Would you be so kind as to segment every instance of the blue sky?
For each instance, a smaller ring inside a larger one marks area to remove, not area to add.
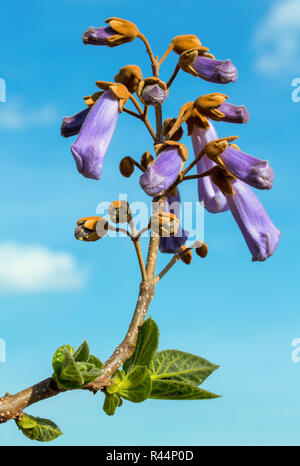
[[[30,407],[27,413],[52,419],[65,432],[55,445],[299,445],[299,400],[300,364],[292,362],[292,339],[300,337],[299,250],[299,147],[298,140],[300,105],[292,102],[292,80],[300,75],[300,1],[219,0],[153,1],[149,3],[100,0],[57,0],[41,2],[31,0],[14,5],[8,2],[2,8],[0,77],[7,83],[7,103],[0,103],[1,195],[0,265],[1,337],[6,341],[7,363],[0,363],[0,391],[13,393],[51,375],[51,356],[61,344],[79,345],[86,337],[94,353],[104,361],[123,337],[134,308],[139,281],[139,271],[133,249],[126,239],[109,239],[93,244],[82,244],[73,238],[75,222],[81,216],[94,215],[98,202],[117,199],[120,193],[127,193],[129,201],[147,199],[139,188],[137,172],[129,181],[119,174],[118,165],[124,155],[138,156],[151,147],[151,140],[140,123],[122,114],[106,158],[101,181],[87,180],[77,173],[70,151],[71,141],[62,139],[59,132],[62,117],[83,109],[82,97],[95,91],[95,80],[111,80],[122,65],[137,63],[141,66],[146,77],[150,71],[143,45],[137,41],[117,48],[83,46],[81,35],[90,25],[101,26],[107,17],[118,16],[134,21],[149,39],[156,54],[161,55],[176,34],[196,33],[218,58],[230,58],[239,70],[239,81],[225,87],[207,83],[182,72],[173,84],[164,115],[175,116],[180,105],[208,92],[226,92],[233,103],[246,105],[252,119],[242,127],[219,123],[217,127],[220,137],[235,134],[240,136],[239,144],[244,151],[271,162],[276,176],[273,191],[258,193],[275,224],[282,230],[282,239],[275,255],[265,263],[252,263],[250,254],[231,214],[205,215],[205,238],[209,248],[207,260],[194,259],[191,265],[178,264],[159,285],[150,312],[160,328],[160,349],[175,348],[201,355],[221,366],[204,384],[204,388],[223,395],[220,399],[201,402],[148,401],[140,405],[126,403],[111,419],[102,412],[103,396],[99,394],[94,397],[82,391],[65,394]],[[1,428],[0,445],[31,445],[11,421]],[[197,201],[197,185],[190,181],[182,190],[182,198],[187,201]],[[162,79],[168,79],[176,63],[176,56],[172,54],[162,69]],[[158,270],[166,263],[169,257],[159,257]],[[186,140],[189,151],[192,144]]]

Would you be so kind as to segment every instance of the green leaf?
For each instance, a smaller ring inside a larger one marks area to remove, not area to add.
[[[144,366],[149,368],[152,358],[154,354],[157,349],[159,340],[159,331],[158,327],[152,318],[148,318],[140,328],[135,350],[132,356],[123,364],[123,368],[126,373],[129,373],[134,367],[139,366]]]
[[[201,384],[215,370],[220,367],[211,363],[205,359],[195,355],[177,350],[165,350],[156,353],[151,364],[151,372],[152,380],[160,380],[165,379],[184,382],[191,383],[197,386]]]
[[[89,346],[86,340],[84,340],[84,341],[79,347],[76,351],[73,356],[76,362],[88,362],[90,355],[90,351]]]
[[[92,364],[97,368],[101,370],[102,369],[104,364],[96,357],[92,355],[91,354],[88,360],[89,361],[87,362]]]
[[[125,372],[121,370],[117,370],[112,377],[110,385],[106,388],[106,392],[110,394],[117,393],[119,389],[119,387],[121,383],[126,377]]]
[[[115,414],[115,412],[118,406],[120,406],[121,399],[119,397],[116,393],[112,394],[105,394],[105,399],[103,407],[103,409],[107,415],[111,416]]]
[[[118,387],[117,393],[124,398],[132,402],[141,402],[147,399],[151,392],[151,376],[149,370],[145,367],[138,366],[126,376],[121,382]]]
[[[52,364],[55,374],[59,374],[61,369],[62,363],[65,357],[65,349],[66,349],[70,352],[71,356],[74,352],[74,348],[69,345],[64,345],[59,348],[56,351],[54,355],[52,360]]]
[[[42,442],[46,442],[54,440],[59,437],[62,433],[58,426],[50,420],[44,419],[38,417],[34,417],[29,415],[24,414],[16,420],[16,423],[21,430],[25,436],[32,440],[36,440]]]
[[[152,389],[151,394],[149,398],[153,399],[174,400],[197,400],[217,398],[220,396],[199,388],[192,384],[170,380],[157,380],[153,379],[152,382]]]
[[[65,357],[63,361],[62,360],[62,365],[60,373],[56,378],[59,387],[60,386],[63,388],[70,389],[74,389],[79,388],[84,385],[84,379],[79,369],[78,368],[74,359],[71,355],[69,351],[65,348]]]
[[[94,367],[90,370],[85,372],[81,372],[82,375],[84,380],[84,385],[85,385],[91,382],[97,378],[102,374],[102,371],[99,369],[95,367]]]

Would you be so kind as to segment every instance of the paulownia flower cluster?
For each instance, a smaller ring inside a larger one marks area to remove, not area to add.
[[[236,145],[237,136],[218,137],[215,125],[219,122],[245,125],[249,120],[249,114],[245,106],[232,103],[227,95],[219,92],[195,96],[195,100],[184,104],[175,115],[168,115],[163,119],[162,105],[167,104],[171,86],[180,71],[217,85],[223,85],[236,82],[238,75],[237,69],[229,59],[222,60],[215,57],[196,35],[181,35],[174,37],[161,59],[154,56],[148,40],[132,22],[118,18],[109,18],[105,27],[90,27],[83,35],[84,45],[115,47],[136,40],[143,41],[150,59],[152,74],[144,77],[139,65],[124,65],[117,71],[113,81],[96,81],[96,88],[84,98],[85,106],[74,115],[64,118],[61,127],[62,136],[74,139],[70,147],[78,172],[86,178],[98,180],[105,175],[104,161],[119,118],[125,114],[143,122],[153,141],[153,147],[148,147],[140,157],[127,156],[110,162],[117,164],[122,175],[129,179],[136,169],[140,171],[139,182],[142,191],[152,198],[153,211],[148,224],[138,232],[129,204],[125,201],[111,201],[107,217],[85,216],[78,220],[75,230],[75,238],[87,243],[103,239],[110,230],[125,232],[135,249],[141,274],[141,280],[137,304],[126,337],[104,364],[91,353],[86,341],[76,351],[69,345],[64,345],[55,352],[53,359],[53,376],[15,395],[7,395],[0,400],[0,423],[14,418],[26,437],[44,441],[52,440],[62,433],[53,422],[27,415],[23,410],[37,401],[70,390],[81,389],[105,393],[104,411],[109,415],[113,415],[124,399],[133,402],[141,402],[148,398],[181,400],[217,398],[198,386],[218,367],[204,359],[178,350],[158,351],[158,328],[152,319],[145,319],[157,283],[179,260],[190,265],[194,253],[203,260],[208,255],[208,246],[200,240],[187,247],[188,235],[180,221],[181,209],[180,184],[189,180],[197,180],[198,198],[208,212],[215,214],[230,211],[239,227],[254,261],[264,261],[275,252],[281,235],[252,189],[269,190],[273,187],[274,174],[269,162],[255,157]],[[172,51],[179,57],[173,74],[166,83],[160,78],[160,68]],[[162,271],[156,275],[156,261],[159,252],[172,255],[171,259]],[[141,234],[150,231],[147,259],[143,257],[140,241]],[[184,124],[194,150],[193,160],[183,141]],[[152,127],[147,114],[152,110],[155,114],[156,128]],[[197,173],[189,174],[194,167]]]

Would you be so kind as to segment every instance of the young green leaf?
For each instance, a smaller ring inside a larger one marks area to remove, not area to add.
[[[26,437],[30,439],[42,442],[46,442],[54,440],[63,434],[56,424],[49,420],[24,414],[16,420],[16,423]]]
[[[149,367],[151,362],[152,357],[157,349],[159,340],[159,331],[158,327],[152,318],[148,318],[144,323],[140,329],[135,349],[133,355],[123,364],[123,368],[126,373],[129,373],[134,367],[138,366],[142,366]]]
[[[152,389],[151,394],[149,398],[153,399],[174,400],[197,400],[217,398],[220,396],[199,388],[192,384],[170,380],[157,380],[153,379],[152,382]]]
[[[86,340],[84,340],[84,341],[79,347],[76,351],[73,356],[76,362],[88,362],[90,355],[90,351],[89,346]]]
[[[65,357],[65,349],[68,350],[71,355],[73,355],[74,351],[74,349],[72,346],[68,345],[63,345],[57,349],[54,355],[52,360],[52,364],[55,374],[59,374],[61,369],[62,363]]]
[[[151,367],[151,372],[152,380],[160,380],[165,379],[191,383],[197,386],[201,384],[215,370],[220,367],[211,363],[205,359],[195,355],[177,350],[165,350],[163,351],[157,352],[152,360]]]
[[[65,349],[65,357],[62,363],[61,371],[56,377],[57,382],[59,387],[70,389],[75,389],[80,387],[84,385],[84,379],[73,357],[67,349]]]
[[[120,400],[121,401],[119,397],[116,393],[112,394],[105,394],[105,400],[104,402],[103,409],[107,415],[111,416],[114,415],[117,408],[120,404]]]
[[[149,370],[145,367],[137,366],[122,380],[118,387],[117,393],[124,398],[132,402],[141,402],[147,399],[151,392],[151,376]]]
[[[90,355],[88,361],[88,363],[92,364],[97,368],[101,370],[102,369],[104,364],[96,357],[92,355]]]

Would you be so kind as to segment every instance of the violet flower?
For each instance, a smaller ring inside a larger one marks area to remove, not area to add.
[[[91,27],[86,31],[84,32],[83,37],[83,41],[85,44],[98,45],[104,45],[108,46],[109,45],[109,41],[108,39],[113,36],[116,35],[116,31],[115,31],[109,26],[105,26],[107,27]]]
[[[223,102],[220,106],[216,107],[220,112],[224,113],[225,116],[220,120],[223,121],[231,123],[239,123],[241,124],[249,122],[250,116],[245,106],[241,105],[242,106],[237,106],[227,102]],[[214,119],[213,117],[210,118]]]
[[[226,198],[217,186],[212,182],[210,177],[209,176],[198,179],[198,193],[200,202],[203,202],[205,209],[212,213],[218,213],[227,211],[228,209]],[[194,126],[191,134],[195,157],[197,157],[200,152],[208,142],[212,141],[218,138],[216,131],[212,123],[209,121],[210,129],[205,129]],[[216,164],[205,155],[204,155],[197,164],[197,171],[199,175],[213,168]]]
[[[159,248],[162,253],[174,253],[183,245],[184,245],[188,237],[187,232],[182,229],[181,224],[177,231],[177,232],[174,236],[164,237],[160,237]],[[175,194],[173,193],[169,194],[166,199],[165,204],[164,211],[169,212],[175,215],[179,220],[181,215],[181,207],[179,190],[177,189]]]
[[[195,50],[189,50],[181,54],[179,61],[180,67],[185,71],[193,75],[201,78],[212,83],[223,84],[236,81],[238,76],[237,69],[229,59],[223,61],[200,54]]]
[[[194,103],[195,110],[206,117],[216,121],[223,121],[231,123],[237,123],[241,124],[249,122],[250,116],[245,106],[238,106],[230,103],[225,100],[229,98],[225,95],[220,93],[209,94],[200,96]]]
[[[74,135],[78,134],[84,121],[90,110],[90,108],[87,108],[69,117],[64,117],[63,120],[61,127],[61,135],[66,138]]]
[[[232,62],[228,59],[224,61],[208,58],[200,55],[195,59],[192,66],[198,74],[200,78],[213,83],[221,84],[225,84],[231,82],[236,82],[238,74],[236,69]]]
[[[77,167],[78,171],[86,177],[98,180],[101,176],[104,159],[116,126],[119,110],[119,99],[110,91],[106,91],[97,100],[89,112],[82,126],[77,139],[71,148]]]
[[[157,84],[149,84],[145,86],[144,87],[141,96],[143,101],[148,105],[152,105],[163,104],[166,99],[168,92],[168,91],[163,89]]]
[[[236,177],[248,184],[258,189],[271,189],[273,185],[274,173],[268,161],[263,161],[245,153],[229,145],[227,149],[220,155],[220,158],[223,162],[229,172]]]
[[[274,253],[280,240],[281,232],[275,227],[261,203],[250,188],[244,183],[239,180],[232,181],[235,195],[226,195],[229,207],[244,237],[252,256],[252,261],[264,261]]]
[[[183,159],[178,145],[166,145],[166,147],[162,150],[154,161],[140,177],[140,184],[143,190],[150,196],[154,196],[167,189],[177,178],[181,171],[183,164]]]
[[[140,34],[138,29],[135,24],[125,19],[112,17],[105,21],[109,25],[105,27],[90,27],[83,35],[83,42],[86,44],[99,45],[103,45],[113,47],[132,41]]]

